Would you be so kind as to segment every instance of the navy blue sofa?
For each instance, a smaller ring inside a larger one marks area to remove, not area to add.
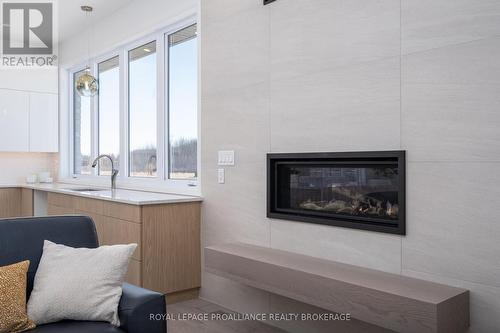
[[[57,243],[73,247],[97,248],[99,244],[94,223],[91,218],[84,216],[54,216],[50,217],[24,218],[5,219],[0,220],[0,267],[25,260],[30,260],[27,291],[28,299],[32,290],[34,279],[42,253],[44,239]],[[166,321],[156,320],[150,320],[150,314],[164,314],[166,310],[165,297],[161,294],[125,283],[123,287],[123,292],[119,307],[119,315],[121,324],[119,328],[103,322],[65,321],[40,326],[28,332],[39,333],[55,333],[59,332],[69,333],[166,333]]]

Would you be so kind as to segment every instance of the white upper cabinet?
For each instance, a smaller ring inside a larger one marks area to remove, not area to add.
[[[30,93],[30,99],[29,140],[29,151],[34,152],[58,152],[58,95],[54,94],[40,93]]]
[[[0,152],[58,152],[58,67],[52,68],[0,68]]]
[[[29,93],[20,91],[8,90],[0,90],[0,151],[17,152],[29,151]]]
[[[58,95],[51,93],[38,93],[23,91],[0,89],[0,152],[58,152]]]

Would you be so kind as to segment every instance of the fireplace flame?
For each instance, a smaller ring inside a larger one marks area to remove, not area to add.
[[[396,217],[398,216],[399,206],[396,204],[391,204],[388,200],[387,205],[387,207],[386,214],[391,217]]]

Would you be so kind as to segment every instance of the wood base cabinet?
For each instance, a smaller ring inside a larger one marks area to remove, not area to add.
[[[138,247],[132,257],[126,279],[127,282],[166,294],[192,293],[198,289],[201,285],[200,202],[195,202],[160,204],[139,206],[48,192],[48,215],[57,215],[76,214],[89,216],[94,220],[101,245],[107,245],[137,243]]]
[[[33,190],[21,188],[13,187],[11,188],[0,188],[0,218],[4,218],[23,217],[33,216]]]

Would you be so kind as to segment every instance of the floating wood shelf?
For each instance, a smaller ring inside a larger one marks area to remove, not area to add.
[[[464,333],[469,325],[469,292],[466,290],[399,275],[345,264],[278,250],[239,243],[232,243],[205,248],[205,265],[207,271],[245,284],[338,313],[350,313],[353,318],[395,331],[417,333],[428,332],[445,333]]]

